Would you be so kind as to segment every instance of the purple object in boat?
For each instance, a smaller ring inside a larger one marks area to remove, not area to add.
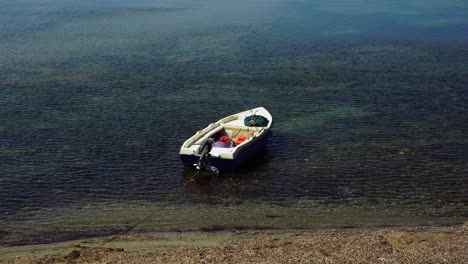
[[[213,147],[223,148],[227,148],[232,147],[232,142],[227,142],[217,141],[213,143]]]

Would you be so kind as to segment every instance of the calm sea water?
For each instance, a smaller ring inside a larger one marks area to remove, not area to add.
[[[467,220],[468,130],[468,3],[464,1],[348,1],[342,0],[286,1],[204,1],[118,1],[0,0],[0,245],[47,242],[118,233],[137,223],[133,232],[185,230],[212,230],[236,228],[305,228],[456,224]],[[181,165],[178,154],[181,143],[204,126],[227,115],[258,106],[267,107],[274,117],[273,134],[262,156],[238,172],[185,184],[195,171]]]

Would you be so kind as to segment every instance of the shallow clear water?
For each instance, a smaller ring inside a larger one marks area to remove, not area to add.
[[[463,1],[339,1],[106,1],[24,1],[18,2],[0,1],[0,187],[0,244],[36,243],[88,236],[114,234],[141,222],[133,231],[212,230],[235,227],[252,228],[303,228],[460,223],[467,219],[468,133],[468,4]],[[177,153],[181,143],[199,129],[224,116],[258,106],[267,107],[274,117],[273,134],[262,156],[240,171],[184,185],[194,172],[182,166]]]

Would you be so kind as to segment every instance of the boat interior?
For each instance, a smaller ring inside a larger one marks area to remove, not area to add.
[[[237,142],[242,141],[242,143],[246,142],[257,134],[260,130],[253,128],[243,126],[239,126],[223,124],[201,137],[195,144],[198,145],[202,143],[204,139],[210,137],[217,141],[223,136],[228,136],[231,141]]]
[[[222,152],[228,151],[228,152],[232,151],[238,147],[250,141],[254,137],[259,134],[264,130],[264,127],[252,127],[244,125],[244,116],[238,116],[234,115],[225,118],[215,123],[210,124],[210,125],[202,130],[198,131],[193,137],[184,143],[183,148],[189,149],[195,152],[204,141],[206,139],[210,137],[217,141],[223,136],[228,136],[235,144],[231,147],[220,148],[214,147],[215,148]]]

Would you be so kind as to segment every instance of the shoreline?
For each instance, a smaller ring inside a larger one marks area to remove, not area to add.
[[[0,248],[0,263],[146,263],[265,263],[315,263],[319,262],[352,263],[468,263],[468,221],[461,225],[439,227],[404,227],[310,230],[239,230],[208,232],[201,231],[136,234],[103,238],[84,239],[48,244],[17,246]]]

